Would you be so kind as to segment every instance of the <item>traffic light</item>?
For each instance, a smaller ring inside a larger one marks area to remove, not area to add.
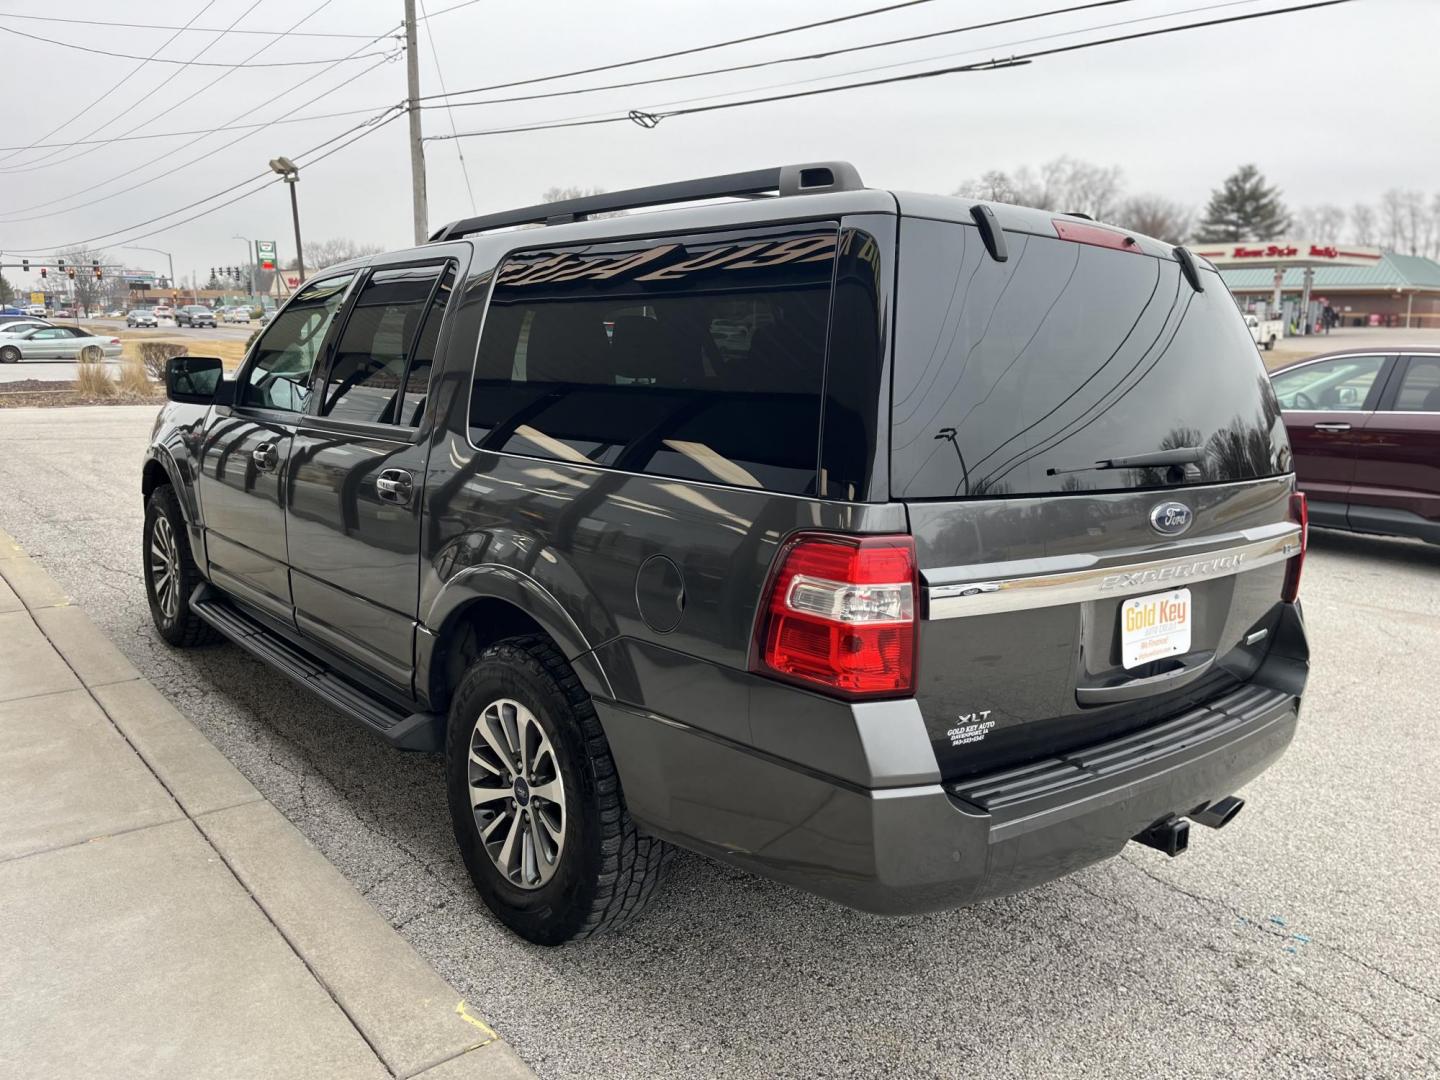
[[[42,279],[48,278],[48,272],[46,267],[40,267],[39,272]]]
[[[95,280],[99,281],[103,279],[103,271],[97,263],[93,270],[93,275]]]
[[[66,268],[67,275],[70,280],[74,280],[76,277],[76,271],[73,266]]]
[[[28,274],[30,268],[28,259],[22,259],[22,271]]]
[[[65,261],[62,257],[57,260],[57,268],[63,270],[65,267]]]
[[[212,266],[211,271],[210,278],[213,279],[217,278],[216,268]]]

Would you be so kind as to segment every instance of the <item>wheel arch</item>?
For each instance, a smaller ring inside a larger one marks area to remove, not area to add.
[[[490,644],[508,637],[538,634],[550,639],[570,663],[588,694],[611,698],[611,683],[587,639],[557,601],[536,582],[504,567],[474,567],[450,582],[431,606],[417,634],[416,688],[424,693],[432,710],[439,711],[449,707],[450,696],[469,664]]]

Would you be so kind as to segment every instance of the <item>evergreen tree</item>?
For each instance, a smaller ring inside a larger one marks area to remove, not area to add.
[[[1251,241],[1276,239],[1289,228],[1290,218],[1277,188],[1268,185],[1256,166],[1244,165],[1226,179],[1222,187],[1213,192],[1198,231],[1198,239],[1205,241]]]
[[[0,305],[7,305],[14,299],[15,295],[13,288],[3,274],[0,274]]]

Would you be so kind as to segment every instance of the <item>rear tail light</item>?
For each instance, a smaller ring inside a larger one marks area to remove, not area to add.
[[[1282,599],[1291,604],[1297,600],[1305,556],[1308,546],[1308,507],[1306,494],[1297,491],[1290,496],[1290,519],[1300,526],[1299,553],[1288,561]]]
[[[802,533],[781,549],[765,595],[752,669],[850,697],[908,695],[914,688],[917,623],[915,617],[917,580],[914,544],[911,536],[850,537]]]
[[[117,337],[115,337],[110,339],[109,343],[113,345],[120,345],[122,340]]]

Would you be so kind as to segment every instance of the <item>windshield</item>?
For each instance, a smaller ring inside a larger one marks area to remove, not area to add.
[[[1203,270],[1203,293],[1192,290],[1173,260],[1026,234],[1011,234],[1008,262],[990,259],[973,226],[907,218],[902,222],[892,426],[892,490],[902,498],[942,498],[1120,490],[1253,479],[1289,470],[1289,451],[1277,401],[1246,326],[1217,273]],[[1146,458],[1188,448],[1201,448],[1182,468],[1153,463]],[[1131,467],[1084,468],[1124,457],[1141,459]]]

